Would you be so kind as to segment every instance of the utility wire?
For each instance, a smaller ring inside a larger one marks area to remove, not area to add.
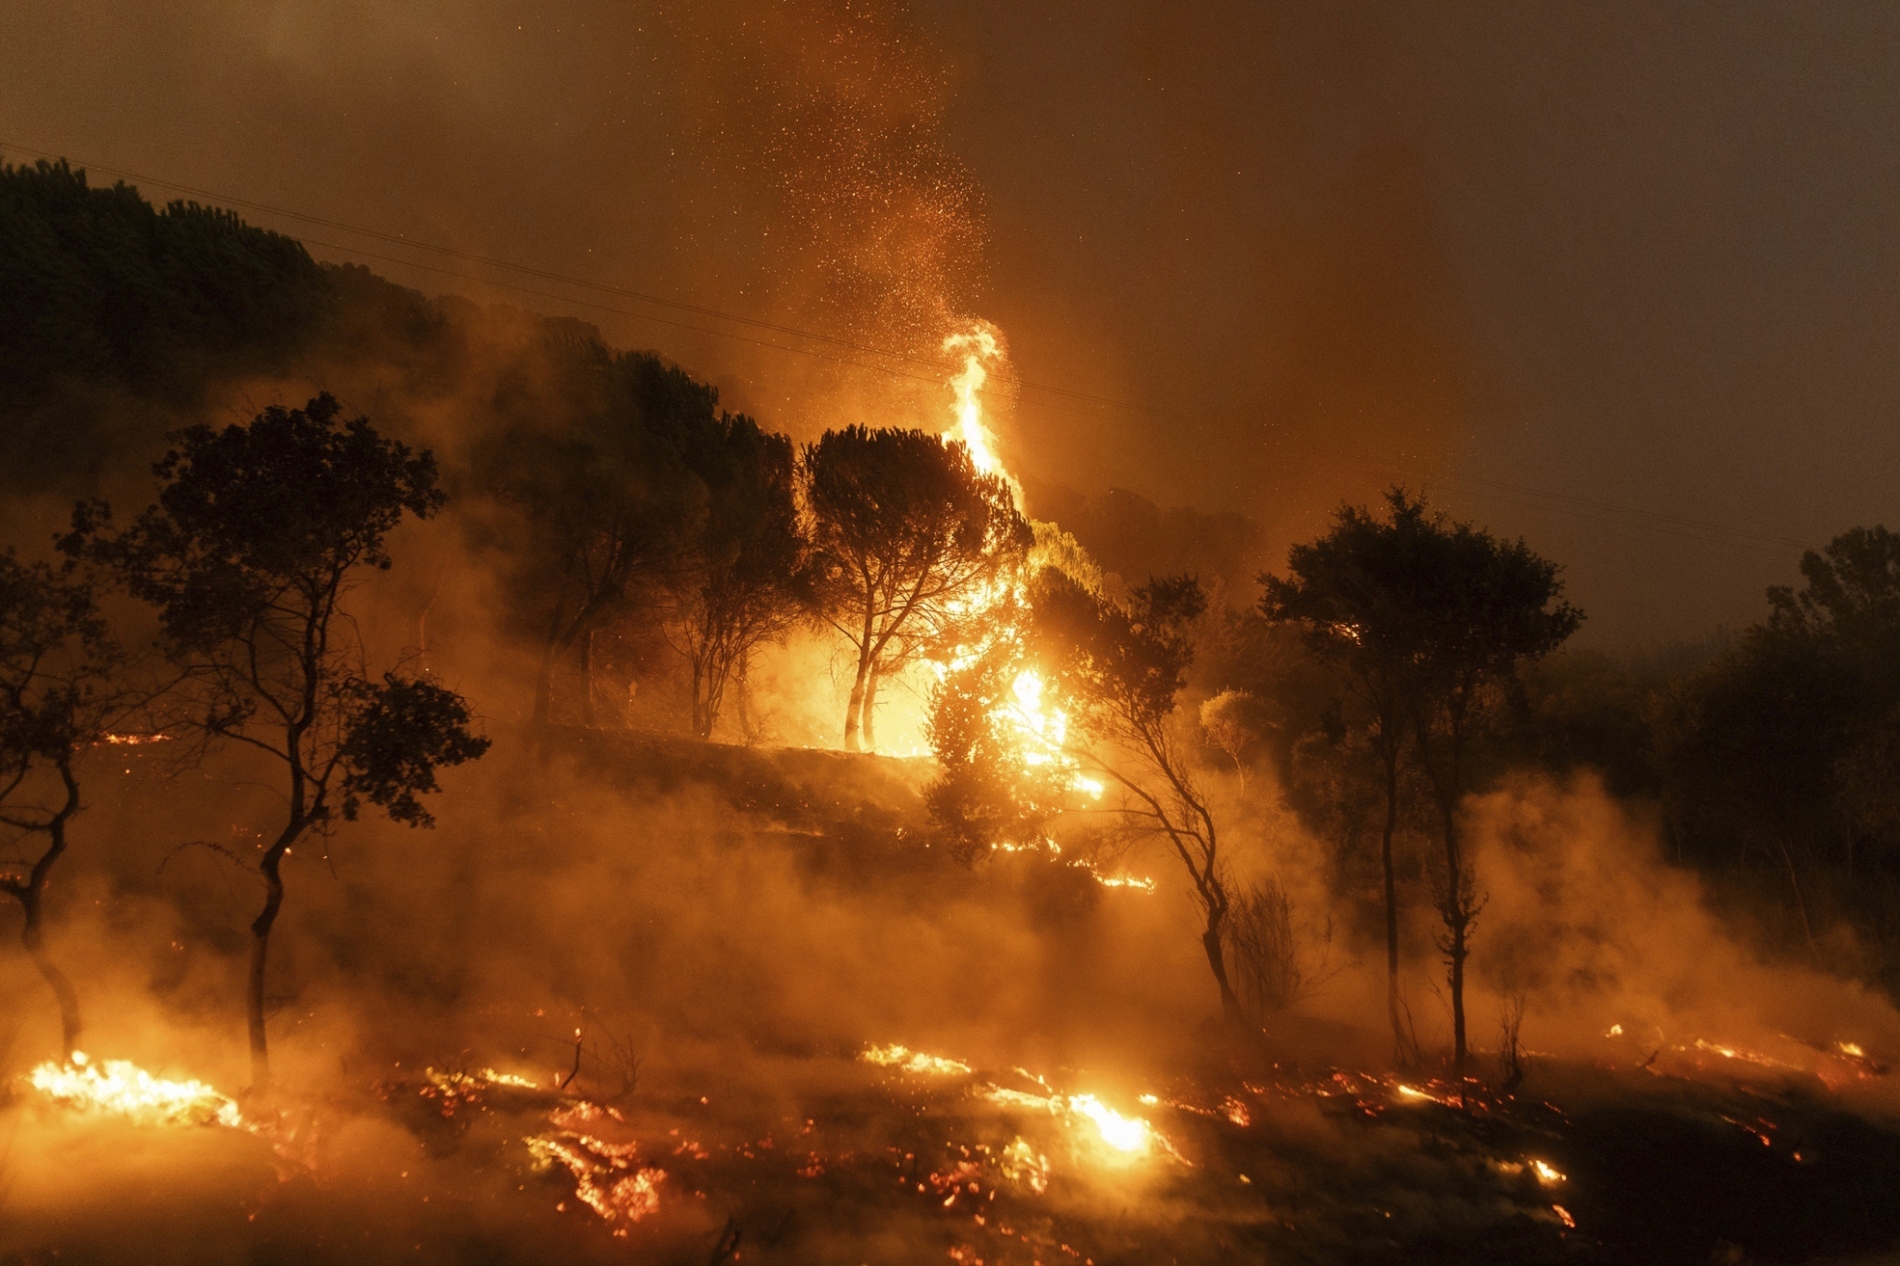
[[[948,373],[961,365],[530,266],[232,195],[7,142],[0,149],[49,161],[70,161],[81,168],[291,220],[326,227],[415,250],[685,312]],[[1807,542],[1784,536],[1449,472],[1426,472],[1394,461],[1332,450],[1308,448],[1312,452],[1421,481],[1445,481],[1467,486],[1475,495],[1539,505],[1591,521],[1637,527],[1688,540],[1758,549],[1774,544],[1805,548]],[[948,386],[950,380],[870,363],[844,355],[764,339],[539,289],[305,236],[304,244],[613,314],[935,386]],[[1189,421],[1178,413],[1004,374],[996,378],[1007,386],[1177,422]],[[996,388],[985,388],[982,394],[997,394]]]

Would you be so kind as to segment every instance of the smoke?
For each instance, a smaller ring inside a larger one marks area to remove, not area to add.
[[[1474,855],[1486,900],[1472,966],[1492,998],[1490,1027],[1502,999],[1521,994],[1526,1000],[1525,1041],[1577,1057],[1641,1060],[1661,1052],[1664,1067],[1723,1062],[1696,1042],[1743,1048],[1775,1058],[1790,1069],[1815,1067],[1844,1042],[1868,1049],[1891,1049],[1900,1036],[1900,1016],[1889,999],[1858,983],[1795,963],[1770,961],[1713,913],[1697,877],[1663,864],[1654,817],[1608,796],[1595,779],[1584,775],[1564,785],[1528,778],[1476,800],[1469,809]]]

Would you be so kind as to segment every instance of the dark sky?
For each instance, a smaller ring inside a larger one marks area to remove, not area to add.
[[[321,258],[358,258],[407,283],[588,315],[618,341],[657,347],[720,382],[730,401],[801,435],[834,421],[933,422],[935,340],[967,315],[997,323],[1024,384],[1005,428],[1006,452],[1025,473],[1092,491],[1120,484],[1167,503],[1247,511],[1265,527],[1270,555],[1321,525],[1329,508],[1399,478],[1562,561],[1598,644],[1641,644],[1753,619],[1765,584],[1792,579],[1799,550],[1857,522],[1900,523],[1900,273],[1900,9],[1877,4],[1592,4],[1035,3],[1017,0],[754,4],[214,3],[0,0],[0,146],[42,150],[805,331],[795,334],[575,288],[245,208],[247,217],[306,235]]]

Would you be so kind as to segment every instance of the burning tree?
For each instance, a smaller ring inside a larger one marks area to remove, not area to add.
[[[1058,570],[1048,569],[1030,584],[1033,634],[1037,653],[1050,667],[1051,687],[1073,704],[1074,731],[1069,747],[1125,794],[1121,811],[1139,826],[1165,837],[1186,869],[1203,916],[1202,942],[1227,1021],[1241,1023],[1244,1011],[1228,976],[1223,947],[1223,924],[1232,905],[1215,820],[1175,729],[1178,696],[1194,654],[1187,628],[1205,611],[1206,597],[1192,577],[1157,578],[1135,591],[1126,605],[1088,590]]]
[[[711,739],[728,686],[742,673],[750,651],[781,636],[803,619],[809,607],[804,541],[799,520],[793,447],[785,436],[766,432],[747,416],[722,415],[688,451],[688,461],[705,485],[708,505],[673,584],[671,634],[692,668],[692,728],[699,738]]]
[[[1008,590],[1034,539],[1030,527],[1015,507],[1013,493],[1004,477],[979,472],[966,446],[917,430],[852,428],[828,433],[805,449],[802,466],[805,493],[812,520],[815,596],[821,615],[849,640],[857,653],[844,730],[845,745],[852,752],[875,746],[872,722],[879,679],[924,650],[960,613],[986,607]]]
[[[472,733],[469,709],[460,695],[433,683],[388,672],[374,680],[343,600],[364,572],[393,565],[384,542],[407,514],[426,519],[444,504],[433,456],[381,436],[363,417],[339,423],[340,404],[323,394],[301,409],[268,408],[247,426],[187,428],[153,471],[163,483],[156,502],[123,531],[113,531],[105,506],[81,504],[63,549],[110,565],[135,595],[158,609],[164,649],[185,674],[180,690],[181,720],[205,742],[224,740],[261,754],[279,767],[286,804],[285,820],[256,863],[266,899],[254,922],[246,1005],[255,1089],[270,1083],[264,988],[269,939],[284,896],[282,860],[304,835],[356,817],[365,803],[412,827],[434,824],[419,797],[437,789],[436,770],[478,758],[490,743]]]
[[[124,660],[97,609],[94,591],[86,581],[39,563],[21,563],[10,550],[0,557],[0,822],[24,839],[42,840],[38,852],[12,873],[0,873],[0,889],[19,902],[23,915],[22,944],[56,998],[61,1018],[63,1060],[70,1061],[81,1034],[81,1020],[76,989],[47,953],[43,940],[43,901],[53,867],[67,849],[67,827],[82,806],[78,764],[87,750],[106,739],[113,719],[124,711],[128,697],[117,676]]]

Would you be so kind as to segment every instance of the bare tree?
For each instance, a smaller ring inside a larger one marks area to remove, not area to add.
[[[433,457],[381,436],[362,418],[340,423],[338,402],[323,394],[301,409],[271,407],[246,426],[188,428],[154,469],[161,482],[158,500],[123,531],[114,531],[104,506],[81,505],[64,549],[114,567],[132,593],[158,609],[165,652],[185,672],[180,711],[201,741],[226,741],[263,755],[279,769],[287,809],[282,825],[257,861],[266,901],[251,926],[252,950],[246,995],[254,1090],[271,1081],[264,1001],[269,940],[285,894],[282,861],[306,832],[326,832],[370,804],[412,827],[433,825],[419,797],[437,789],[436,769],[480,757],[489,741],[473,734],[466,701],[440,685],[387,672],[373,679],[344,600],[363,573],[392,566],[384,541],[406,516],[428,517],[444,504]]]
[[[1270,876],[1235,893],[1224,928],[1231,975],[1244,1008],[1257,1020],[1280,1013],[1314,991],[1329,977],[1332,927],[1329,919],[1319,928],[1305,926],[1295,913],[1293,903],[1281,884]]]
[[[1064,697],[1074,702],[1076,729],[1088,761],[1125,794],[1122,810],[1131,820],[1167,839],[1189,876],[1203,918],[1202,946],[1217,985],[1224,1018],[1233,1023],[1244,1022],[1244,1010],[1232,985],[1225,960],[1223,926],[1232,905],[1216,821],[1177,735],[1177,699],[1194,652],[1186,630],[1205,610],[1205,597],[1197,581],[1187,577],[1156,579],[1136,590],[1127,606],[1091,592],[1056,569],[1040,573],[1030,586],[1036,649],[1047,661]]]

